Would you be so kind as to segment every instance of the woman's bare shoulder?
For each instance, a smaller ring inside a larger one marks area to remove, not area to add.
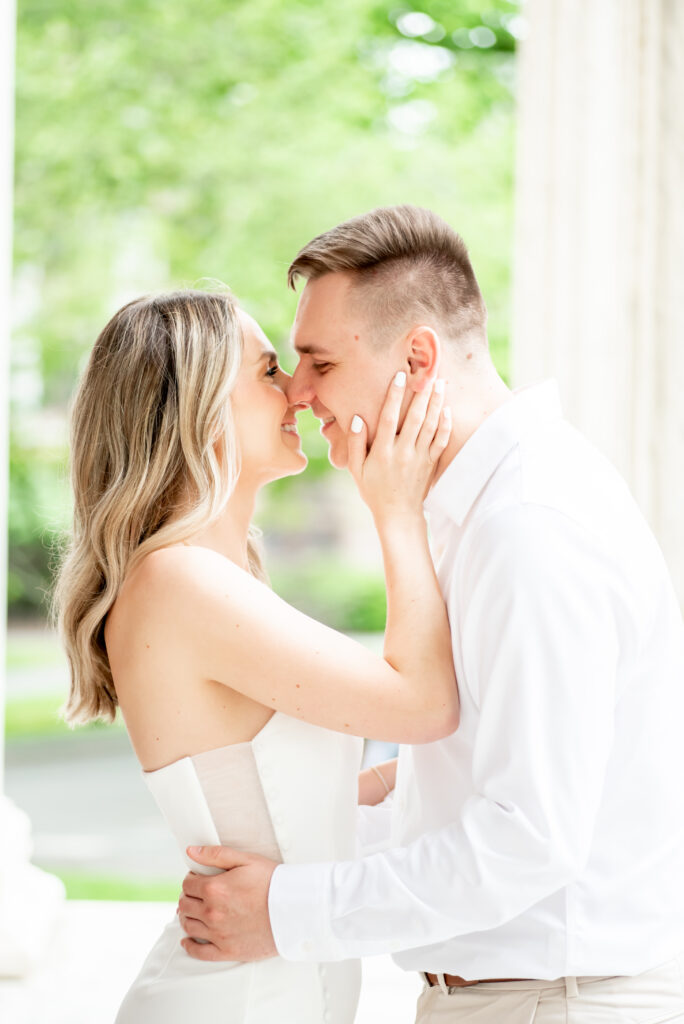
[[[125,585],[129,592],[143,597],[167,595],[170,599],[179,592],[211,590],[229,580],[232,589],[248,585],[253,578],[228,558],[213,549],[199,546],[179,544],[158,549],[145,556],[131,574]]]
[[[239,608],[246,590],[258,582],[226,557],[211,549],[196,546],[175,545],[151,551],[134,568],[126,578],[108,615],[107,632],[111,635],[118,632],[119,625],[127,634],[132,627],[144,625],[148,629],[160,624],[166,632],[173,621],[187,626],[193,615],[220,597],[224,614],[230,607]]]
[[[246,587],[258,582],[227,558],[214,550],[195,546],[174,545],[155,550],[144,556],[127,576],[108,615],[105,625],[105,640],[111,661],[117,665],[121,673],[128,668],[131,654],[144,643],[145,650],[165,651],[164,659],[178,657],[183,661],[188,653],[196,647],[195,641],[199,631],[210,620],[219,619],[227,625],[240,616],[245,605],[261,603],[245,601]]]

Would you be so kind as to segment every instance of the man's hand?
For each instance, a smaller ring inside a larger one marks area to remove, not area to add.
[[[185,878],[178,911],[181,924],[188,937],[181,944],[191,957],[207,961],[256,961],[277,955],[268,912],[268,894],[271,878],[277,863],[261,856],[241,853],[222,846],[187,847],[187,854],[200,864],[223,869],[221,874],[206,876],[190,872]],[[199,944],[196,939],[206,940]]]

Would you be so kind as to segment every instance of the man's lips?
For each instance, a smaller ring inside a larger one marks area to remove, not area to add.
[[[336,421],[336,417],[322,417],[322,423],[320,431],[323,434],[325,434],[326,430],[333,425]]]

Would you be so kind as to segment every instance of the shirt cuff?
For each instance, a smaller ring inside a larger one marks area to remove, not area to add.
[[[268,896],[268,908],[274,939],[279,955],[285,959],[296,961],[332,961],[342,958],[331,930],[329,896],[334,865],[330,863],[309,864],[282,864],[277,866],[272,876]]]

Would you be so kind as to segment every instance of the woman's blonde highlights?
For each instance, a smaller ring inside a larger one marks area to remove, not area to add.
[[[138,299],[119,310],[98,337],[74,397],[71,415],[71,479],[74,499],[73,528],[63,556],[53,596],[52,613],[67,653],[71,675],[70,695],[62,713],[73,724],[95,719],[114,720],[117,699],[104,641],[104,622],[129,572],[151,551],[188,539],[222,512],[239,474],[239,457],[234,440],[230,396],[242,360],[243,340],[235,300],[229,293],[185,291]],[[254,531],[249,540],[250,569],[260,578],[265,579]]]

